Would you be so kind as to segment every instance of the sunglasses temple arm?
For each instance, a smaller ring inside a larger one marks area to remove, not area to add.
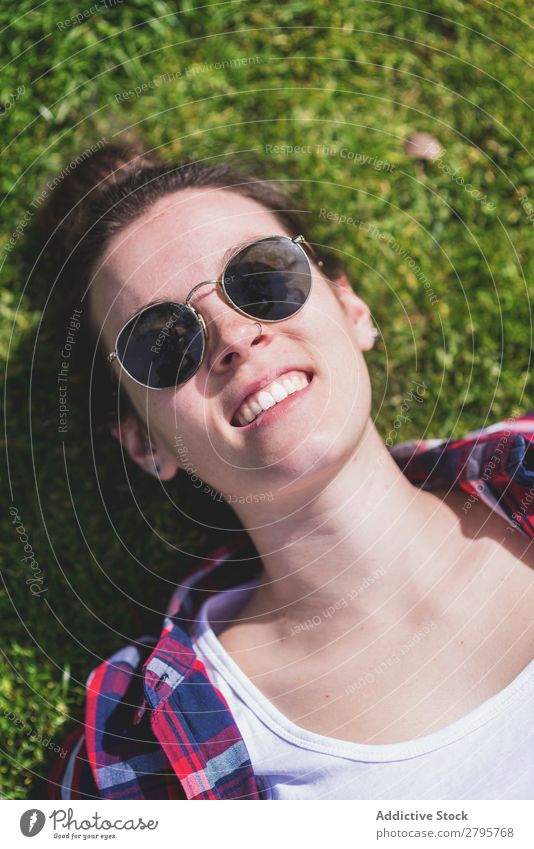
[[[311,254],[318,267],[322,268],[324,264],[323,261],[318,259],[316,252],[310,243],[302,236],[298,236],[293,239],[293,241],[298,244],[305,245]]]

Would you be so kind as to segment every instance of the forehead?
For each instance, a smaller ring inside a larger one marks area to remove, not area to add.
[[[228,190],[203,188],[182,190],[161,198],[145,213],[129,224],[111,240],[94,275],[91,287],[91,313],[98,324],[120,324],[151,300],[162,299],[183,300],[195,283],[219,277],[226,256],[242,243],[266,236],[285,233],[284,229],[273,213],[255,201]]]

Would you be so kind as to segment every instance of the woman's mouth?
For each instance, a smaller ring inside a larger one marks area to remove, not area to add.
[[[284,411],[288,409],[302,394],[306,392],[313,379],[313,373],[300,370],[290,370],[276,378],[260,390],[248,396],[235,413],[231,421],[233,426],[248,430],[275,419]]]

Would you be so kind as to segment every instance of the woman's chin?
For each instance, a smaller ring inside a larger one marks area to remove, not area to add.
[[[301,440],[298,434],[293,433],[290,440],[286,439],[279,451],[273,443],[269,450],[260,457],[256,452],[248,467],[247,477],[250,481],[249,491],[268,491],[278,498],[286,498],[292,493],[302,492],[309,488],[311,496],[320,487],[326,486],[340,470],[350,454],[350,447],[333,441],[331,433],[325,434],[316,429]]]

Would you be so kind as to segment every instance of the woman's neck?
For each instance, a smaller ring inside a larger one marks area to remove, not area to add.
[[[246,610],[246,617],[283,618],[285,629],[329,615],[328,611],[341,612],[349,607],[363,615],[387,602],[390,615],[392,600],[396,598],[400,614],[405,607],[428,593],[440,563],[456,559],[453,552],[466,543],[459,532],[459,520],[441,499],[412,485],[399,468],[369,419],[360,444],[352,457],[313,494],[306,490],[285,499],[277,497],[262,510],[262,526],[257,527],[258,513],[247,505],[239,514],[265,566],[261,582]],[[341,628],[344,615],[336,616]]]

